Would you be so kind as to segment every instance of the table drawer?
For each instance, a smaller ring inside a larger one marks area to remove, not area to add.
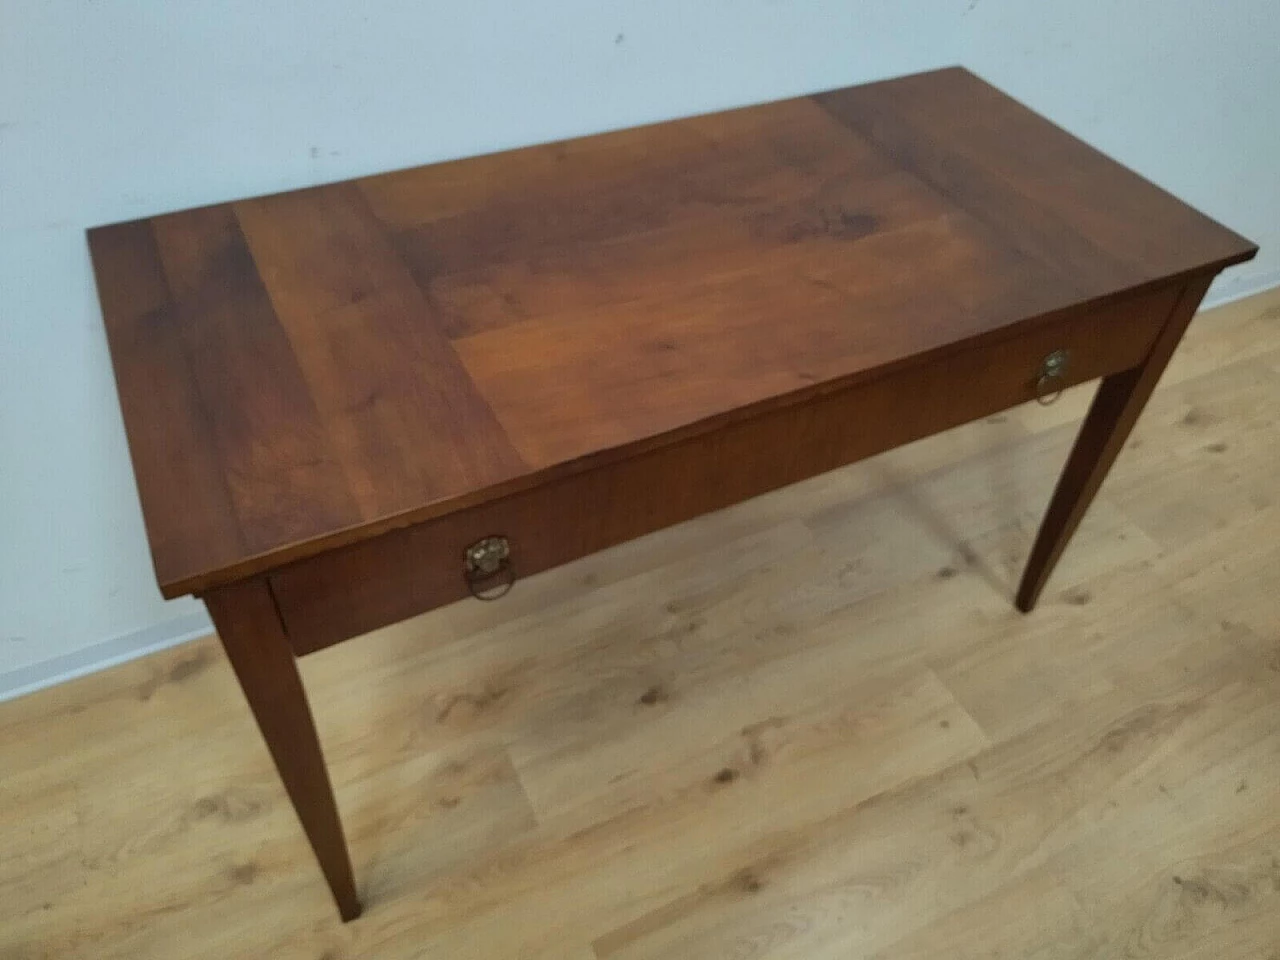
[[[270,583],[296,652],[303,654],[469,595],[463,572],[466,547],[489,535],[504,535],[510,543],[513,568],[520,578],[1034,398],[1047,355],[1066,351],[1060,385],[1071,385],[1135,366],[1143,360],[1180,291],[1173,286],[1039,322],[1004,337],[950,351],[946,356],[925,357],[873,379],[743,417],[700,434],[550,481],[545,484],[286,566],[270,574]]]

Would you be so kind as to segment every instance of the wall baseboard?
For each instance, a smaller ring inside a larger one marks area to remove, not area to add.
[[[112,638],[63,655],[17,668],[0,674],[0,702],[12,699],[180,644],[214,633],[212,623],[205,613],[194,613]]]
[[[1280,270],[1252,275],[1247,275],[1237,278],[1229,272],[1222,276],[1213,286],[1206,297],[1201,309],[1207,310],[1246,298],[1280,286]]]
[[[0,674],[0,702],[11,699],[213,633],[212,623],[204,613],[195,613],[116,637],[52,659],[32,664]],[[1280,286],[1280,270],[1236,279],[1228,276],[1222,284],[1216,285],[1205,301],[1203,309],[1212,309]]]

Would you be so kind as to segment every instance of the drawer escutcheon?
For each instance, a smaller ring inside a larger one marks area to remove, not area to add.
[[[1069,352],[1065,349],[1055,349],[1044,358],[1035,384],[1035,393],[1037,402],[1044,406],[1052,405],[1061,394],[1069,358]]]
[[[515,577],[510,558],[510,544],[505,536],[495,535],[486,537],[468,546],[465,552],[464,575],[471,594],[481,600],[495,600],[505,595],[514,585]],[[485,583],[492,580],[498,581],[490,586]]]

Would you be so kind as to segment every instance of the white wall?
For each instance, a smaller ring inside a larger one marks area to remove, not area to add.
[[[963,63],[1262,245],[1258,260],[1233,272],[1210,296],[1221,298],[1280,283],[1280,57],[1275,0],[1209,4],[1191,0],[1080,0],[1052,5],[1015,0],[557,0],[539,3],[492,0],[321,0],[197,2],[193,0],[0,0],[0,695],[206,628],[202,613],[192,600],[164,604],[154,588],[83,239],[84,227],[142,215],[790,95],[952,63]]]

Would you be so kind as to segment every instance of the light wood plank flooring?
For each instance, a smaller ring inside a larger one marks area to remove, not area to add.
[[[1201,315],[1033,616],[1015,613],[1009,596],[1090,390],[1075,390],[1051,408],[1024,407],[521,583],[502,603],[464,603],[309,657],[302,665],[338,790],[367,914],[349,927],[341,925],[223,656],[213,637],[0,706],[0,958],[204,958],[609,960],[747,958],[1280,958],[1280,291]]]

